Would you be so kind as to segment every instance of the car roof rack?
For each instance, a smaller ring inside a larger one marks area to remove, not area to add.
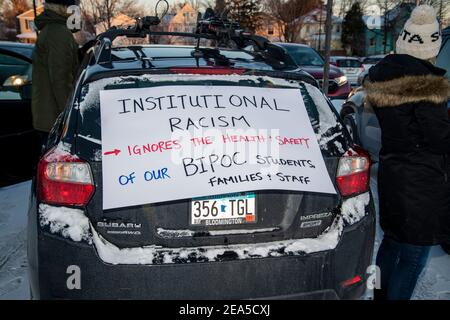
[[[151,36],[172,36],[189,38],[193,38],[197,40],[197,44],[192,54],[194,58],[198,59],[202,57],[213,58],[218,59],[222,65],[226,65],[227,58],[220,54],[218,48],[222,48],[239,49],[244,50],[250,46],[252,54],[265,61],[276,69],[283,69],[296,66],[292,59],[283,48],[272,43],[264,37],[252,34],[241,29],[238,23],[230,21],[225,17],[214,15],[208,9],[203,19],[198,20],[196,29],[194,33],[182,32],[171,32],[151,30],[162,22],[158,16],[148,16],[141,18],[137,18],[135,26],[124,28],[113,27],[102,33],[97,36],[94,47],[94,63],[101,65],[111,65],[112,61],[112,43],[116,38],[124,36],[130,38],[145,38]],[[200,39],[213,40],[216,48],[200,48]]]

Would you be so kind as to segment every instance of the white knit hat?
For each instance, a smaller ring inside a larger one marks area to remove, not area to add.
[[[438,55],[441,45],[442,39],[436,15],[435,9],[429,5],[419,5],[412,11],[411,16],[407,21],[396,43],[396,52],[399,54],[407,54],[424,60],[436,57]]]

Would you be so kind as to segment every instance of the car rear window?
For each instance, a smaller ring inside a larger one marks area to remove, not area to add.
[[[366,64],[376,64],[382,59],[376,58],[367,58],[363,60],[363,63]]]
[[[341,59],[337,60],[337,65],[338,67],[349,68],[358,68],[362,66],[362,64],[360,61],[351,59]]]
[[[291,45],[283,46],[288,52],[297,65],[302,66],[324,66],[324,61],[320,55],[313,49],[308,47]]]
[[[89,142],[90,147],[82,147],[84,153],[83,157],[101,161],[101,133],[100,100],[99,91],[106,90],[181,85],[216,85],[262,87],[298,88],[301,92],[313,128],[317,135],[322,150],[330,155],[341,155],[347,148],[348,143],[342,131],[342,126],[338,119],[329,102],[317,88],[306,83],[266,77],[254,76],[239,76],[235,75],[229,76],[169,75],[145,75],[141,76],[126,76],[101,79],[84,85],[75,104],[75,109],[79,111],[77,130],[79,145],[85,145]]]

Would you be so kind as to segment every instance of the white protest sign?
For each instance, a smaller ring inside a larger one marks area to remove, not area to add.
[[[335,189],[328,173],[299,89],[245,87],[241,86],[190,86],[186,85],[100,91],[103,175],[103,208],[107,209],[229,193],[262,190],[285,190],[327,193],[336,194]]]

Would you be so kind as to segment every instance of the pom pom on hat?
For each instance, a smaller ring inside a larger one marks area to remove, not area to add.
[[[414,24],[421,25],[432,24],[435,20],[436,22],[436,12],[434,8],[432,6],[428,5],[420,5],[413,10],[411,14],[411,22]]]

